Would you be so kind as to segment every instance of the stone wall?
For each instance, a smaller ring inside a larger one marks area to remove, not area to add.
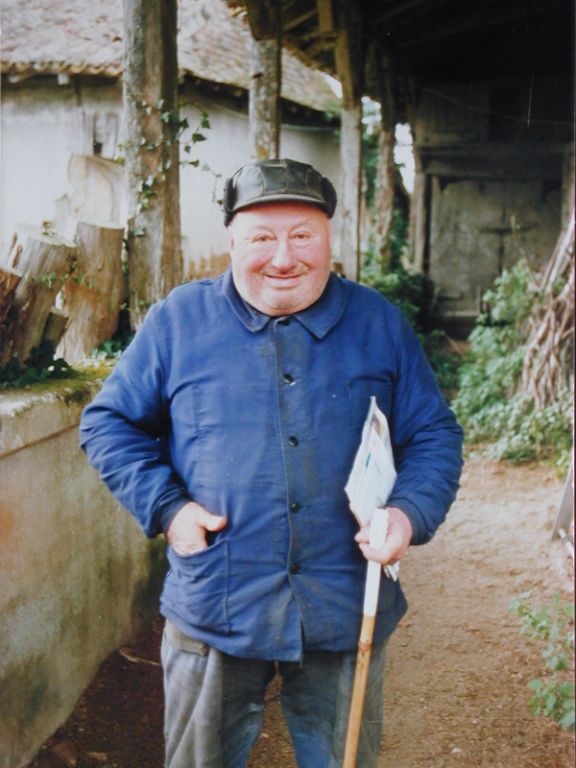
[[[66,719],[103,660],[118,647],[133,638],[138,629],[156,613],[158,592],[164,570],[163,542],[148,542],[130,515],[115,503],[78,447],[77,426],[82,409],[96,391],[96,384],[64,384],[29,392],[0,393],[0,768],[23,768],[45,740]]]

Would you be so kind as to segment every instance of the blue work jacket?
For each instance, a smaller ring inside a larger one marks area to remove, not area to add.
[[[210,535],[208,549],[183,558],[168,548],[169,567],[160,610],[186,634],[235,656],[298,661],[305,650],[351,651],[357,646],[361,619],[366,563],[353,538],[357,528],[344,491],[372,395],[388,418],[398,477],[388,504],[402,509],[412,521],[414,545],[430,540],[456,495],[461,467],[461,431],[440,392],[419,342],[398,310],[374,290],[332,275],[321,298],[307,309],[287,317],[269,317],[248,306],[237,293],[230,270],[221,277],[182,285],[150,309],[141,328],[81,420],[81,445],[118,501],[133,513],[150,538],[166,530],[175,513],[191,499],[229,520],[224,530]],[[384,577],[381,585],[375,643],[389,636],[407,608],[400,584]]]

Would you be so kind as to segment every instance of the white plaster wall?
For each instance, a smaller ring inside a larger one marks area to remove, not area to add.
[[[2,132],[1,213],[2,251],[6,250],[18,222],[38,225],[55,217],[55,201],[70,190],[67,180],[68,161],[71,153],[91,153],[90,121],[95,114],[115,113],[118,117],[121,142],[121,89],[120,85],[80,83],[59,86],[54,77],[47,82],[6,86],[2,95]],[[237,168],[250,160],[248,141],[248,116],[240,112],[191,92],[183,95],[184,100],[196,103],[199,108],[183,108],[192,129],[199,124],[200,110],[208,112],[212,128],[203,131],[208,140],[196,144],[190,154],[182,153],[182,161],[199,159],[201,167],[181,166],[181,201],[183,246],[186,275],[190,263],[225,255],[227,251],[226,238],[221,211],[216,201],[221,195],[224,182]],[[340,164],[338,143],[333,130],[309,129],[285,125],[282,130],[281,155],[312,163],[338,185]],[[190,138],[187,130],[182,139]]]
[[[46,89],[23,89],[17,92],[5,87],[2,98],[1,185],[1,216],[2,246],[4,250],[19,223],[40,225],[42,221],[54,217],[54,200],[67,190],[66,172],[74,121],[75,106],[73,93],[66,88],[52,94]]]
[[[222,196],[224,182],[243,164],[250,162],[250,152],[248,140],[248,117],[244,114],[199,98],[196,109],[189,109],[185,112],[193,129],[199,122],[200,110],[207,111],[213,128],[203,131],[208,140],[196,144],[189,154],[182,152],[182,160],[199,160],[199,167],[181,166],[182,229],[186,260],[197,261],[201,258],[217,257],[227,253],[227,244],[221,207],[216,203]],[[332,129],[311,129],[286,125],[282,126],[280,155],[312,164],[338,185],[340,174],[339,148]]]

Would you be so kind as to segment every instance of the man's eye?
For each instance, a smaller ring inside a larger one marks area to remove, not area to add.
[[[309,233],[305,232],[299,232],[294,235],[295,239],[299,241],[305,241],[309,239],[310,237]]]
[[[257,235],[253,238],[253,242],[256,243],[260,243],[269,242],[272,238],[268,235],[263,234],[261,235]]]

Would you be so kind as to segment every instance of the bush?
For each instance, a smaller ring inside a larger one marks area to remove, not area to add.
[[[470,352],[460,371],[458,393],[453,402],[455,412],[465,431],[467,442],[489,444],[488,453],[494,458],[519,462],[544,459],[556,460],[561,471],[567,467],[572,441],[572,417],[573,393],[567,389],[558,401],[545,408],[537,410],[529,397],[518,390],[526,350],[527,324],[535,299],[532,289],[532,273],[526,262],[520,261],[510,270],[504,272],[484,298],[487,309],[479,318],[470,338]]]
[[[572,602],[563,602],[558,594],[553,595],[551,604],[537,609],[527,601],[531,593],[526,593],[512,603],[511,609],[520,616],[522,623],[520,631],[539,643],[542,647],[541,654],[544,661],[545,677],[532,679],[527,686],[533,692],[530,701],[534,714],[549,717],[565,729],[573,728],[575,724],[575,688],[573,680],[574,672],[574,606]]]

